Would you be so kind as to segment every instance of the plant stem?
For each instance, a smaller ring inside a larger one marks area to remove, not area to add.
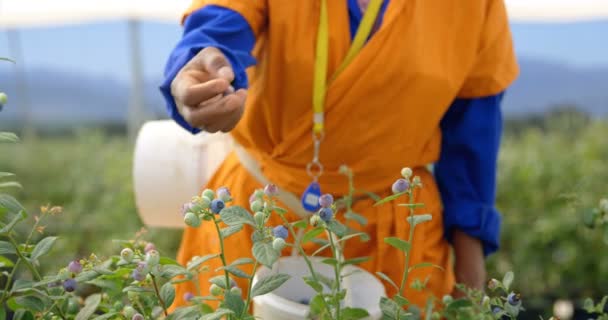
[[[40,275],[36,269],[23,255],[19,249],[19,246],[12,237],[9,237],[9,240],[15,249],[17,255],[19,259],[23,261],[34,277],[36,281],[40,281],[42,279]]]
[[[405,252],[405,260],[404,271],[402,279],[400,286],[399,294],[403,297],[403,292],[405,288],[409,274],[409,269],[410,259],[411,255],[409,250]],[[410,245],[410,251],[412,247],[412,244],[415,228],[413,216],[414,216],[414,209],[411,205],[409,209],[410,210],[409,219],[410,223],[410,227],[408,241]],[[411,190],[407,194],[409,198],[409,203],[412,204],[414,203],[413,194]]]
[[[252,273],[248,283],[247,296],[245,306],[241,315],[241,319],[248,311],[251,299],[251,292],[253,284],[253,279],[256,273],[258,265],[258,261],[256,260],[254,264]]]
[[[333,235],[331,231],[327,229],[328,236],[332,250],[332,253],[337,262],[334,266],[334,275],[336,280],[335,293],[336,297],[340,293],[341,287],[340,285],[341,281],[340,275],[341,271],[341,255],[338,251],[334,242]],[[340,319],[340,300],[337,299],[336,304],[336,319]]]
[[[298,251],[303,259],[304,259],[306,264],[313,279],[318,283],[320,282],[318,279],[315,271],[310,260],[302,248],[300,244],[300,240],[298,237],[291,224],[284,216],[283,214],[278,214],[281,218],[286,226],[287,226],[289,231],[294,239],[294,247],[298,249]],[[324,299],[322,299],[323,304],[325,309],[328,309]]]
[[[229,290],[230,288],[230,280],[228,272],[225,268],[227,266],[225,257],[224,244],[224,239],[221,233],[217,219],[213,215],[213,219],[216,229],[220,243],[220,247],[221,251],[220,256],[224,270],[226,283],[226,287],[225,290]]]
[[[168,316],[167,307],[159,292],[158,287],[156,282],[156,278],[152,273],[151,275],[152,281],[155,292],[163,309],[165,317]]]

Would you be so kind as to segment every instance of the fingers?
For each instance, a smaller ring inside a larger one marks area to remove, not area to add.
[[[185,79],[177,83],[173,94],[177,103],[180,103],[186,106],[194,107],[223,93],[229,90],[230,86],[226,80],[222,79],[215,79],[201,83],[194,83]]]
[[[220,78],[224,79],[229,82],[232,82],[234,79],[234,73],[231,65],[229,61],[223,53],[219,49],[212,47],[207,47],[199,52],[194,59],[196,64],[208,73],[211,78]]]
[[[246,95],[246,91],[242,89],[232,94],[227,95],[223,97],[216,98],[211,102],[208,101],[195,108],[191,107],[184,107],[182,114],[188,123],[195,127],[204,127],[207,132],[219,132],[217,131],[227,132],[233,129],[241,118],[244,111],[244,106]]]

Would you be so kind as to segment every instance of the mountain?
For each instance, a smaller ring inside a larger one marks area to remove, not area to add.
[[[124,122],[126,118],[129,93],[128,83],[111,78],[46,69],[34,69],[27,72],[28,103],[33,121],[39,125],[68,125],[85,122]],[[606,79],[608,79],[608,67],[591,69],[587,68],[573,67],[558,63],[553,63],[536,59],[520,58],[521,75],[508,91],[504,103],[505,116],[517,116],[533,113],[540,113],[561,105],[574,105],[591,114],[601,116],[608,116],[608,93]],[[23,110],[18,107],[24,103],[17,97],[13,72],[0,72],[0,88],[8,94],[11,101],[7,107],[0,115],[0,124],[14,123],[23,118]],[[166,117],[163,100],[157,88],[161,81],[160,76],[156,79],[145,79],[145,108],[151,118]]]

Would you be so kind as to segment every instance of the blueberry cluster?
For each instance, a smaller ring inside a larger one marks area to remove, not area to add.
[[[190,202],[183,205],[182,209],[182,213],[184,217],[184,221],[188,226],[196,228],[200,226],[203,220],[212,220],[214,214],[217,215],[223,210],[228,202],[232,201],[232,198],[229,189],[225,187],[221,187],[215,193],[212,189],[207,189],[203,191],[200,197],[196,197]]]

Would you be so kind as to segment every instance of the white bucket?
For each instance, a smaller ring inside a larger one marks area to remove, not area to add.
[[[272,320],[308,320],[309,306],[301,302],[310,300],[315,294],[314,290],[301,279],[310,274],[304,259],[298,256],[293,257],[283,257],[278,260],[272,270],[264,267],[257,272],[253,280],[254,284],[258,279],[266,277],[271,274],[280,273],[288,274],[292,277],[279,288],[272,292],[264,295],[254,297],[254,315],[257,319]],[[348,265],[342,272],[346,274],[357,271],[346,277],[344,283],[347,289],[346,306],[366,309],[370,315],[367,319],[372,320],[382,319],[382,313],[379,307],[380,298],[386,295],[385,289],[381,282],[372,274],[358,267]],[[335,274],[331,266],[321,263],[319,259],[314,258],[312,264],[318,273],[333,279]]]
[[[135,146],[133,166],[134,190],[136,203],[140,217],[145,225],[153,227],[183,228],[184,224],[181,209],[182,205],[199,193],[202,186],[206,184],[209,179],[231,150],[232,146],[229,135],[220,133],[212,134],[204,132],[194,135],[183,129],[172,120],[150,121],[143,125],[138,134]]]

